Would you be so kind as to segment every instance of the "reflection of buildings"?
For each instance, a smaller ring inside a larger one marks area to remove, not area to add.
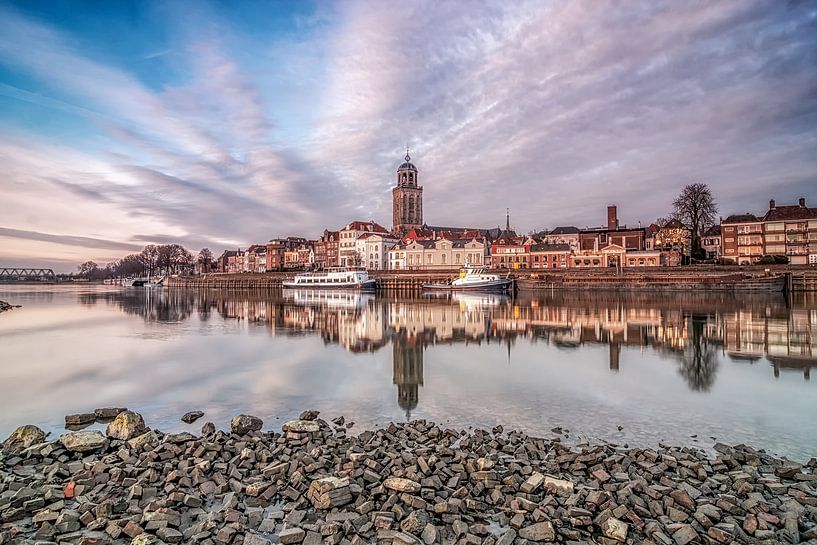
[[[753,362],[765,356],[772,365],[774,376],[779,377],[781,370],[789,369],[802,371],[804,378],[809,380],[811,367],[817,365],[817,302],[813,294],[796,294],[791,308],[768,309],[764,312],[759,312],[753,309],[723,313],[725,351],[733,360]]]
[[[320,335],[324,343],[340,345],[352,352],[374,352],[392,343],[393,385],[397,386],[397,404],[408,414],[419,405],[419,389],[424,383],[424,350],[438,344],[476,344],[498,342],[507,345],[509,353],[518,338],[530,338],[531,342],[549,344],[561,350],[573,350],[585,344],[607,344],[607,363],[611,371],[625,371],[627,348],[648,348],[677,363],[680,374],[692,390],[706,391],[714,383],[721,351],[735,361],[753,362],[765,358],[771,364],[774,377],[792,368],[808,379],[817,357],[817,294],[796,294],[791,302],[778,295],[737,296],[725,293],[684,294],[612,293],[558,293],[548,296],[522,294],[517,300],[498,295],[459,294],[444,298],[386,299],[356,292],[252,292],[228,293],[175,290],[128,290],[81,296],[84,304],[103,302],[120,305],[127,313],[139,314],[149,321],[182,321],[196,316],[205,322],[213,311],[274,335]]]

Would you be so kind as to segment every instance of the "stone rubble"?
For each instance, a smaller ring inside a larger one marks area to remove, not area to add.
[[[817,458],[799,465],[745,446],[715,445],[715,457],[695,448],[635,449],[606,444],[566,446],[557,439],[538,438],[497,426],[492,430],[452,430],[423,420],[348,435],[342,418],[327,424],[315,411],[305,411],[298,420],[285,423],[282,433],[260,431],[264,423],[256,417],[241,414],[231,421],[231,432],[217,431],[212,423],[205,424],[199,437],[187,432],[168,434],[146,429],[139,414],[118,411],[107,436],[97,431],[68,432],[52,441],[36,426],[19,427],[4,443],[0,458],[0,544],[158,545],[167,544],[240,545],[302,544],[319,545],[403,544],[410,545],[518,545],[542,543],[619,545],[623,544],[666,545],[754,543],[769,544],[817,543]]]

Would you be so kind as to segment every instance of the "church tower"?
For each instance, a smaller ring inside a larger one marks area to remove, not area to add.
[[[397,185],[392,189],[393,199],[393,232],[401,236],[411,229],[422,227],[423,223],[422,193],[423,189],[418,183],[418,172],[410,157],[408,147],[404,162],[397,168]]]

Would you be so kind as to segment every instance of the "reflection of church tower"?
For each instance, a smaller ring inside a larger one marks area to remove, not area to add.
[[[421,342],[411,342],[400,336],[396,336],[393,342],[393,383],[398,387],[398,405],[406,411],[407,419],[410,419],[410,411],[418,405],[418,386],[423,385],[423,374],[424,348]]]
[[[610,370],[615,371],[619,371],[619,361],[621,349],[621,345],[617,342],[609,342],[609,366]]]
[[[414,228],[423,227],[423,207],[422,198],[423,188],[418,185],[418,170],[412,162],[407,148],[405,162],[397,169],[397,183],[393,190],[393,232],[401,235]]]

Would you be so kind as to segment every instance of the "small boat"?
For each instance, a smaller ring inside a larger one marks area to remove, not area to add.
[[[313,272],[298,274],[291,280],[284,281],[281,285],[285,288],[339,289],[375,289],[377,283],[376,279],[370,279],[366,270],[341,268],[334,268],[324,272]]]
[[[164,277],[161,277],[157,279],[153,279],[149,278],[137,278],[132,281],[130,285],[132,287],[160,287],[163,285]]]
[[[476,268],[467,266],[461,270],[459,277],[448,283],[442,284],[423,284],[423,289],[429,291],[507,291],[511,287],[513,280],[507,277],[501,277],[496,274],[486,272],[484,268]]]

